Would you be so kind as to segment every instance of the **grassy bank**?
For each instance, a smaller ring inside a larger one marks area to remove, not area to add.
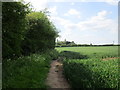
[[[53,50],[53,51],[41,54],[33,54],[29,56],[24,56],[19,58],[15,60],[10,60],[10,59],[3,63],[3,88],[44,88],[46,89],[47,87],[45,83],[50,66],[50,64],[51,60],[56,58],[56,51]]]

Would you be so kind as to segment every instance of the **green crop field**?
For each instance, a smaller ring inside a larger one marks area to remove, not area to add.
[[[118,75],[119,77],[118,70],[118,46],[106,46],[102,47],[60,47],[56,48],[59,52],[64,51],[69,51],[78,52],[82,55],[86,55],[89,57],[86,59],[70,59],[66,58],[63,60],[63,64],[64,74],[67,79],[73,88],[114,88],[118,89]],[[107,60],[102,60],[105,59]]]
[[[71,51],[78,52],[82,54],[88,55],[91,59],[92,58],[98,57],[96,58],[101,57],[99,58],[104,57],[118,57],[118,46],[102,46],[100,47],[57,47],[56,49],[59,51]]]

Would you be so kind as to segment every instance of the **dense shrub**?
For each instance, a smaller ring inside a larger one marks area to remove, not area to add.
[[[50,64],[52,59],[56,59],[58,58],[58,54],[60,54],[55,50],[50,50],[46,51],[42,53],[34,54],[29,55],[31,56],[26,56],[18,57],[20,58],[13,60],[15,59],[10,59],[6,60],[3,64],[3,75],[2,79],[3,78],[2,82],[3,86],[3,88],[46,88],[49,86],[46,86],[45,81],[47,77],[48,72],[50,67]]]
[[[34,53],[39,52],[43,52],[48,50],[49,49],[54,49],[55,47],[55,39],[57,36],[57,31],[54,25],[49,20],[47,17],[46,12],[42,12],[42,11],[40,12],[31,12],[31,13],[27,15],[28,23],[29,27],[27,32],[25,36],[25,38],[22,43],[23,53],[24,54]]]
[[[3,50],[2,55],[3,59],[8,58],[17,57],[15,56],[20,56],[21,54],[21,43],[24,38],[24,35],[26,31],[26,23],[27,25],[26,18],[26,14],[28,14],[30,10],[29,11],[28,4],[24,4],[20,2],[3,2],[2,5],[2,52]]]
[[[87,55],[83,55],[77,52],[69,51],[64,51],[60,52],[60,55],[58,56],[63,57],[69,59],[84,59],[88,58]]]
[[[45,85],[45,81],[47,77],[48,72],[50,67],[50,63],[52,56],[50,56],[47,54],[33,54],[29,56],[20,57],[16,60],[10,60],[12,59],[7,60],[7,63],[3,63],[3,76],[2,79],[3,77],[2,85],[3,83],[3,88],[47,88],[46,83]]]
[[[54,49],[55,50],[49,50],[45,53],[48,53],[49,56],[53,58],[50,59],[54,60],[58,59],[59,56],[59,52],[58,51]]]
[[[53,24],[49,19],[47,15],[48,14],[46,10],[46,9],[42,11],[38,12],[36,12],[30,11],[29,4],[25,4],[21,2],[4,2],[2,6],[2,42],[3,59],[14,58],[14,57],[18,57],[22,55],[29,55],[32,53],[42,52],[47,50],[50,49],[54,49],[55,47],[55,39],[58,35],[57,29],[56,28]]]

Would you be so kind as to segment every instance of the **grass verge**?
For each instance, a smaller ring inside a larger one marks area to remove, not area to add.
[[[3,80],[2,85],[3,83],[3,88],[42,88],[46,89],[48,87],[45,83],[45,81],[47,77],[48,71],[49,73],[50,64],[51,60],[57,56],[55,55],[54,55],[56,51],[52,50],[54,51],[48,52],[50,53],[37,54],[33,54],[29,56],[27,56],[19,57],[18,59],[14,60],[10,60],[10,59],[6,61],[3,61]]]

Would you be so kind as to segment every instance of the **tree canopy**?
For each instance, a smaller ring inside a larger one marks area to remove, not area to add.
[[[29,27],[27,32],[26,35],[25,40],[23,42],[23,46],[24,52],[28,53],[30,52],[34,53],[35,52],[40,52],[44,51],[48,49],[53,49],[55,46],[55,38],[56,38],[58,34],[56,29],[54,25],[50,21],[47,17],[46,13],[41,11],[42,12],[31,12],[31,13],[27,15],[28,23]]]
[[[19,56],[21,53],[21,41],[22,41],[24,37],[24,33],[26,30],[26,14],[30,13],[29,12],[29,9],[27,4],[24,4],[20,2],[3,2],[2,5],[2,47],[3,58],[9,58],[15,56]]]
[[[3,2],[2,9],[3,9],[2,12],[2,43],[3,59],[7,58],[18,57],[21,55],[27,55],[31,53],[41,52],[45,51],[49,49],[54,49],[55,45],[55,40],[58,35],[57,29],[56,28],[52,22],[49,19],[47,13],[48,15],[47,9],[44,10],[39,12],[31,11],[30,7],[29,9],[29,4],[25,4],[21,2]]]

